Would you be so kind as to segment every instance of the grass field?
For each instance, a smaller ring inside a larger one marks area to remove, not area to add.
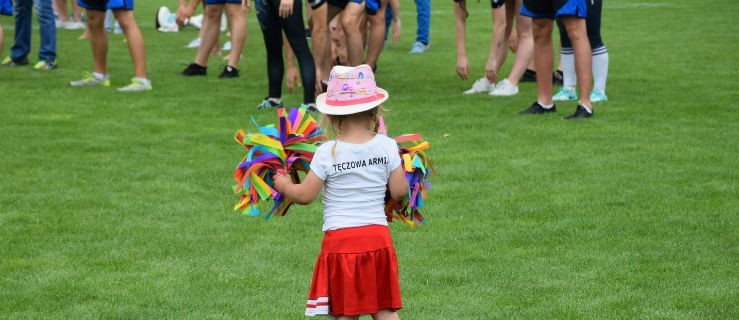
[[[399,316],[408,319],[739,319],[739,24],[739,3],[733,0],[695,1],[622,0],[605,2],[602,33],[610,54],[609,102],[597,104],[594,119],[572,122],[559,120],[574,111],[575,103],[560,103],[558,115],[520,117],[516,113],[536,100],[535,85],[527,82],[515,98],[460,95],[482,74],[491,28],[489,4],[469,2],[468,40],[474,80],[461,81],[456,77],[452,1],[433,3],[431,52],[421,55],[408,55],[415,31],[415,5],[402,0],[403,35],[400,42],[389,44],[379,63],[378,84],[390,92],[385,118],[391,135],[420,132],[432,144],[429,154],[437,169],[426,206],[429,225],[411,230],[400,223],[391,226],[398,253],[404,307]],[[77,41],[78,31],[58,31],[58,70],[41,72],[28,67],[0,69],[0,319],[302,319],[313,263],[321,242],[321,204],[293,208],[284,219],[251,218],[230,210],[237,200],[231,192],[233,170],[244,153],[232,137],[239,128],[253,130],[250,115],[263,124],[275,122],[275,112],[254,109],[267,92],[264,44],[254,14],[249,15],[249,32],[239,80],[216,79],[225,61],[212,57],[207,78],[187,79],[177,75],[196,54],[183,46],[197,35],[196,29],[170,34],[155,32],[152,21],[159,2],[138,0],[136,14],[146,40],[148,64],[154,91],[124,95],[111,88],[71,88],[66,84],[92,68],[88,41]],[[124,86],[134,74],[122,35],[110,35],[110,69],[113,86]],[[13,41],[12,18],[1,17],[6,32],[5,57]],[[289,106],[300,103],[301,93],[284,94]],[[36,31],[30,60],[35,63],[38,37]]]

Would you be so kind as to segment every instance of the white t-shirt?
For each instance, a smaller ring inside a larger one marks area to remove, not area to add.
[[[323,231],[370,225],[388,225],[384,212],[385,196],[390,173],[401,164],[396,141],[386,136],[377,133],[370,141],[360,144],[349,143],[336,140],[328,141],[317,148],[310,166],[312,171],[324,182],[323,196],[324,214]]]

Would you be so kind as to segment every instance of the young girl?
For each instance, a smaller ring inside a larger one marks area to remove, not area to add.
[[[401,199],[407,195],[408,185],[404,177],[396,142],[388,137],[377,133],[380,104],[388,98],[387,91],[376,87],[374,76],[368,64],[355,67],[336,66],[330,71],[328,91],[317,97],[316,108],[327,116],[336,134],[336,138],[318,147],[311,164],[311,169],[301,184],[294,184],[286,174],[274,175],[275,189],[299,204],[308,204],[315,200],[323,187],[324,222],[323,226],[324,238],[314,271],[305,314],[309,316],[330,315],[340,319],[358,319],[360,315],[370,314],[375,319],[399,319],[396,311],[402,307],[399,287],[397,261],[384,210],[385,196],[387,189],[393,199]]]

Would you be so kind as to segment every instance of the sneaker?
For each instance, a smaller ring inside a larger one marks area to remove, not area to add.
[[[563,72],[559,70],[557,70],[553,72],[553,85],[563,85]]]
[[[573,101],[578,99],[577,93],[576,93],[574,89],[566,88],[567,87],[562,87],[559,92],[558,92],[553,96],[553,100],[556,101]]]
[[[591,91],[590,100],[592,102],[608,101],[607,95],[603,92],[599,90],[595,89]]]
[[[207,67],[198,65],[199,64],[193,63],[189,65],[188,66],[188,67],[182,71],[182,75],[189,76],[198,76],[202,75],[203,76],[207,74]]]
[[[495,89],[495,84],[490,82],[486,77],[483,77],[475,82],[472,87],[472,88],[467,90],[462,93],[467,94],[473,94],[477,93],[488,92],[488,93]]]
[[[144,91],[152,90],[151,81],[147,80],[141,80],[136,78],[132,78],[130,84],[124,87],[123,87],[116,89],[120,92],[129,92]]]
[[[193,40],[189,43],[188,42],[187,48],[198,48],[201,44],[201,38],[199,37]]]
[[[548,109],[545,108],[540,105],[537,100],[537,102],[533,103],[530,107],[518,113],[519,115],[538,114],[548,113],[552,112],[556,112],[556,105],[553,105],[552,108]]]
[[[8,56],[0,63],[4,66],[24,66],[29,64],[27,57],[25,57],[19,60],[15,60],[13,59],[9,56]]]
[[[275,102],[269,99],[269,97],[266,97],[257,107],[258,109],[273,108],[279,108],[283,106],[283,105],[282,101],[278,102]]]
[[[230,51],[232,49],[232,45],[231,41],[227,41],[223,46],[221,50],[224,51]]]
[[[319,110],[315,107],[315,103],[304,103],[300,105],[300,108],[306,109],[309,112],[316,112]]]
[[[588,109],[584,106],[580,104],[578,104],[577,108],[573,114],[564,118],[566,120],[584,118],[588,118],[593,116],[593,115],[592,111],[588,111]]]
[[[227,65],[222,72],[219,77],[220,78],[234,78],[239,77],[239,73],[238,69],[229,65]]]
[[[55,25],[56,29],[65,29],[66,27],[70,22],[59,20],[55,20]]]
[[[415,42],[412,47],[412,48],[409,53],[423,53],[428,51],[429,49],[429,45],[424,44],[420,42]]]
[[[490,91],[489,95],[494,96],[511,96],[516,95],[519,91],[518,86],[511,83],[508,79],[504,79],[495,86],[494,90]]]
[[[50,70],[57,69],[57,66],[55,62],[52,62],[40,61],[34,65],[33,68],[39,70]]]
[[[69,22],[62,28],[69,30],[78,30],[85,29],[85,24],[82,22]]]
[[[70,85],[73,86],[77,87],[84,86],[102,86],[106,87],[110,86],[110,82],[108,78],[102,79],[97,78],[93,74],[89,73],[85,73],[83,78],[82,80],[74,81],[70,82]]]
[[[530,69],[526,69],[519,82],[536,82],[536,71]]]

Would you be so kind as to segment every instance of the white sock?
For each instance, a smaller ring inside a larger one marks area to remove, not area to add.
[[[607,77],[608,77],[608,72],[609,58],[607,50],[605,46],[601,46],[603,47],[593,49],[592,63],[592,67],[594,82],[594,89],[599,91],[605,93]]]
[[[546,109],[550,109],[555,105],[553,104],[547,105],[542,103],[539,101],[536,102],[543,108]]]
[[[103,74],[95,72],[93,72],[93,75],[96,79],[101,80],[103,81],[108,79],[109,76],[107,74]]]
[[[575,66],[574,48],[561,48],[561,63],[563,71],[563,83],[564,87],[574,89],[577,84],[577,78]]]

